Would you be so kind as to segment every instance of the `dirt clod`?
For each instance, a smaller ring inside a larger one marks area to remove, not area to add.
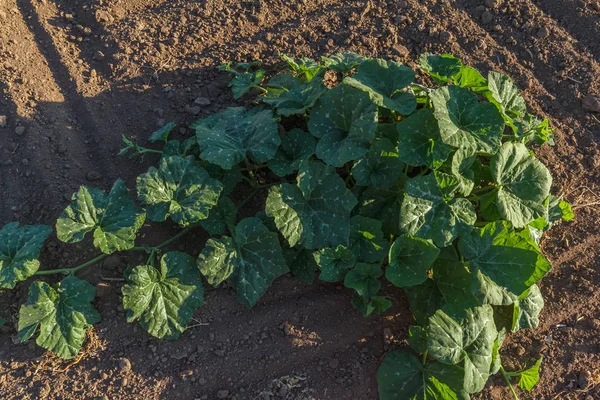
[[[592,374],[590,373],[592,372],[585,370],[587,371],[581,371],[578,376],[578,384],[579,388],[583,389],[587,389],[590,384]]]
[[[585,111],[600,113],[600,96],[594,95],[586,95],[582,100],[582,106]]]
[[[24,134],[26,130],[25,126],[21,125],[18,125],[15,129],[15,133],[20,136]]]
[[[4,115],[0,115],[0,128],[2,128],[6,127],[7,123],[7,117]]]
[[[226,399],[229,395],[229,390],[219,390],[217,393],[217,398],[220,399]]]

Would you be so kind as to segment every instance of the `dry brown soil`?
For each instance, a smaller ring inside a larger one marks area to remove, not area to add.
[[[190,134],[186,124],[233,104],[247,105],[253,96],[235,103],[227,86],[229,76],[213,68],[222,62],[263,59],[271,72],[282,66],[278,54],[313,57],[345,50],[400,60],[412,66],[421,52],[449,52],[485,72],[491,69],[509,74],[522,89],[532,111],[550,118],[556,129],[556,146],[537,152],[554,174],[554,191],[575,204],[576,220],[552,230],[542,246],[555,267],[541,285],[546,302],[539,328],[514,334],[502,351],[508,368],[530,366],[539,355],[544,355],[541,381],[532,394],[521,393],[523,399],[600,399],[600,195],[600,115],[584,111],[580,100],[588,94],[600,94],[600,3],[596,0],[412,0],[408,1],[308,0],[0,0],[0,116],[6,116],[6,125],[0,128],[0,226],[11,221],[52,224],[80,183],[108,189],[117,178],[124,178],[132,189],[135,177],[157,159],[132,160],[117,156],[121,134],[142,140],[165,121],[177,121],[179,138]],[[96,306],[104,319],[92,330],[88,347],[76,364],[61,363],[30,344],[13,344],[18,306],[26,297],[27,282],[13,291],[0,293],[0,315],[9,321],[0,331],[0,399],[377,399],[375,370],[388,349],[403,345],[411,315],[401,292],[391,292],[399,301],[382,317],[363,318],[350,306],[350,294],[336,285],[321,283],[305,286],[289,277],[280,278],[255,308],[249,311],[236,302],[229,289],[208,290],[207,303],[196,313],[194,323],[178,342],[154,341],[134,324],[127,324],[120,302],[120,281],[116,280],[128,260],[114,256],[80,275],[97,286]],[[53,238],[42,255],[43,268],[74,266],[94,255],[88,243],[67,247]],[[494,377],[479,399],[509,399],[509,394],[501,378]],[[175,230],[169,227],[144,230],[140,241],[157,243]],[[179,247],[197,254],[205,237],[201,231],[189,235]],[[209,105],[199,106],[193,102],[200,96],[211,100]]]

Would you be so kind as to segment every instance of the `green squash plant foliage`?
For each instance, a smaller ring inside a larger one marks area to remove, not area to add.
[[[519,377],[519,387],[530,390],[537,381],[541,359],[527,371],[505,372],[498,352],[507,333],[537,326],[544,301],[536,284],[552,267],[539,250],[541,235],[559,221],[574,218],[568,203],[550,193],[552,179],[548,169],[535,157],[531,146],[554,142],[548,123],[528,113],[524,99],[508,77],[492,71],[486,78],[451,55],[422,55],[419,73],[433,81],[433,88],[415,83],[415,71],[400,63],[345,53],[316,60],[283,58],[289,69],[267,80],[259,63],[226,64],[220,68],[235,75],[231,84],[235,99],[252,91],[260,93],[253,108],[234,107],[194,122],[195,136],[184,141],[168,140],[175,123],[169,123],[149,137],[151,143],[165,143],[162,150],[144,148],[125,137],[121,154],[160,153],[158,164],[137,178],[137,203],[121,179],[108,191],[82,186],[56,223],[56,236],[65,243],[76,243],[89,236],[101,254],[86,263],[70,268],[39,270],[39,253],[52,228],[9,223],[0,230],[0,288],[6,290],[35,275],[64,274],[68,276],[54,285],[34,281],[18,317],[18,333],[22,342],[35,336],[37,344],[63,358],[75,357],[85,341],[86,329],[101,319],[93,304],[95,288],[74,275],[113,252],[140,251],[150,254],[145,264],[127,268],[122,293],[128,322],[136,321],[156,338],[174,339],[184,332],[196,309],[204,303],[203,282],[216,287],[227,281],[241,303],[253,308],[274,280],[289,272],[308,284],[315,278],[341,283],[355,294],[351,303],[366,316],[384,312],[393,304],[383,287],[390,284],[405,290],[415,320],[408,339],[411,350],[394,350],[385,357],[377,375],[381,400],[428,399],[465,399],[484,388],[489,376],[500,371],[510,385],[510,377]],[[146,221],[162,222],[169,219],[184,229],[174,237],[157,246],[135,245],[137,233]],[[193,229],[205,229],[211,236],[196,259],[184,253],[160,250]],[[238,220],[238,212],[255,193],[262,193],[265,205],[255,216]],[[231,193],[240,184],[253,191],[242,203],[234,204]]]

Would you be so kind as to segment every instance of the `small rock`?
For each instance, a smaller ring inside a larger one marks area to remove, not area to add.
[[[190,107],[192,106],[187,106],[186,108],[186,112],[191,115],[198,115],[200,112],[200,107],[196,106]]]
[[[481,18],[481,19],[484,24],[488,24],[492,21],[494,17],[493,15],[490,11],[486,11],[482,13]]]
[[[587,389],[590,384],[591,376],[591,372],[589,371],[582,371],[579,373],[578,380],[578,386],[582,389]]]
[[[536,36],[539,38],[546,38],[548,35],[549,37],[549,32],[547,28],[546,27],[542,27],[537,31]]]
[[[4,115],[0,115],[0,128],[2,128],[6,127],[7,123],[7,117]]]
[[[490,8],[494,8],[496,4],[496,0],[485,0],[484,3],[486,7]]]
[[[211,102],[208,98],[204,97],[199,97],[195,99],[194,103],[201,106],[207,106],[211,104]]]
[[[337,359],[331,359],[329,362],[329,367],[332,369],[337,369],[339,365],[339,360]]]
[[[86,178],[87,180],[92,182],[95,181],[99,180],[103,177],[102,176],[99,172],[95,171],[91,171],[87,173]]]
[[[597,113],[600,113],[600,96],[592,95],[588,95],[582,99],[582,106],[584,110]]]
[[[106,11],[102,10],[98,10],[97,12],[96,10],[96,20],[100,23],[109,23],[113,22],[114,19],[111,14]]]
[[[100,51],[96,51],[94,54],[93,59],[96,60],[100,60],[104,59],[105,55]]]
[[[398,54],[401,57],[405,57],[409,55],[410,54],[410,50],[405,46],[401,44],[398,43],[392,46],[393,50],[395,50]]]
[[[279,57],[281,53],[280,54],[280,50],[276,49],[273,52],[273,56],[275,57]]]
[[[24,134],[26,130],[25,126],[20,125],[15,128],[15,133],[20,136]]]
[[[22,159],[21,163],[26,166],[29,165],[30,161],[26,158],[25,158],[23,159]]]
[[[217,393],[217,398],[220,399],[226,399],[229,395],[229,390],[219,390]]]
[[[289,389],[287,385],[284,385],[280,387],[278,391],[279,395],[283,397],[287,396],[288,392],[289,394]]]
[[[441,41],[445,43],[449,42],[452,38],[452,34],[446,31],[442,31],[439,33],[439,37]]]
[[[408,3],[405,1],[398,1],[397,3],[397,7],[400,9],[404,9],[408,7]]]

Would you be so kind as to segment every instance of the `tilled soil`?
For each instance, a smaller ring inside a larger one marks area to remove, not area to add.
[[[140,160],[117,156],[122,134],[143,141],[153,130],[171,120],[178,123],[180,138],[192,133],[185,127],[196,119],[232,105],[249,105],[253,95],[235,102],[227,85],[230,77],[213,67],[225,61],[264,60],[270,72],[282,66],[278,54],[315,57],[345,50],[402,61],[412,67],[421,52],[451,53],[484,72],[492,69],[509,74],[522,90],[532,112],[550,118],[556,129],[556,146],[537,151],[555,177],[553,190],[575,204],[576,220],[551,230],[542,247],[555,268],[540,284],[546,301],[539,328],[512,334],[502,352],[507,369],[527,367],[543,354],[542,380],[531,394],[521,393],[524,399],[600,399],[600,114],[582,108],[583,97],[600,94],[600,2],[596,0],[476,0],[400,1],[284,0],[262,1],[210,0],[191,1],[123,0],[0,0],[0,226],[12,221],[52,224],[81,183],[107,189],[120,177],[133,189],[136,176],[157,160],[150,156]],[[207,303],[197,312],[191,328],[176,342],[155,341],[134,324],[127,324],[120,302],[120,275],[128,260],[115,255],[80,275],[97,286],[96,307],[104,319],[93,328],[86,352],[74,363],[62,363],[30,344],[13,344],[18,306],[26,298],[27,284],[0,294],[0,316],[9,321],[0,331],[0,399],[377,399],[376,370],[387,350],[404,345],[411,316],[401,291],[389,292],[398,300],[385,316],[364,318],[350,307],[350,294],[338,285],[321,283],[305,286],[288,276],[278,280],[254,309],[248,310],[236,302],[229,289],[208,290]],[[42,256],[43,268],[73,266],[95,255],[88,243],[67,246],[53,238]],[[493,377],[479,399],[506,399],[511,397],[501,377]],[[175,230],[170,226],[144,230],[140,242],[157,243]],[[198,253],[206,236],[197,231],[176,248]]]

